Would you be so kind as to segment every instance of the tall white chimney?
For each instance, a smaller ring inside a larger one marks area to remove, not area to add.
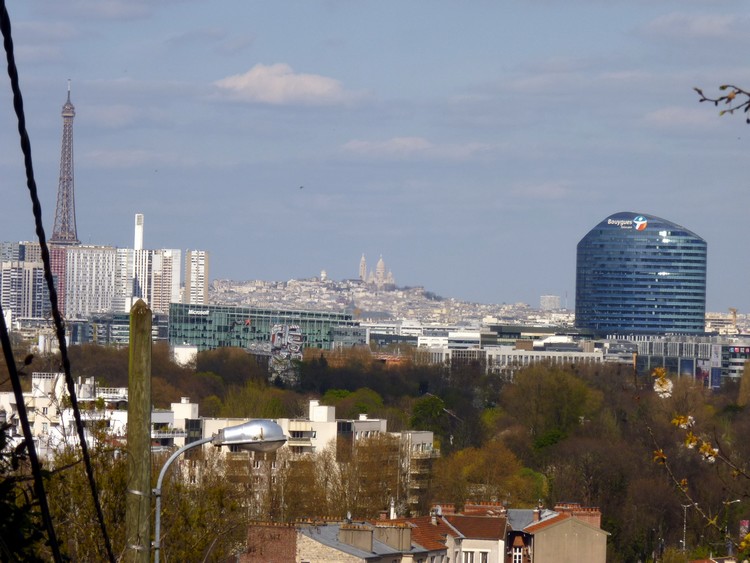
[[[134,246],[134,250],[143,250],[143,228],[144,218],[143,214],[135,214],[135,223]]]

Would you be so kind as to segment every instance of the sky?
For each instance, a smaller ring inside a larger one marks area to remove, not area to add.
[[[47,238],[52,234],[59,173],[63,108],[70,79],[74,121],[75,203],[78,238],[84,243],[132,247],[134,214],[145,215],[144,247],[209,250],[212,279],[285,281],[319,276],[323,269],[331,279],[357,278],[362,254],[372,270],[381,256],[399,286],[422,286],[437,294],[471,302],[539,304],[540,295],[559,295],[570,308],[574,305],[576,244],[591,228],[620,210],[655,215],[684,226],[708,241],[708,311],[750,313],[749,126],[738,116],[719,116],[719,108],[699,103],[693,86],[713,95],[726,82],[749,88],[750,6],[746,0],[398,0],[201,1],[197,0],[7,0],[7,4]],[[8,76],[4,74],[0,91],[0,240],[36,240]]]

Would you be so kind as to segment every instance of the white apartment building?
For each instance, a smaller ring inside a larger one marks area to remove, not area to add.
[[[576,363],[603,363],[605,356],[605,350],[601,349],[586,351],[573,349],[569,350],[520,349],[513,346],[487,346],[480,348],[451,347],[446,345],[426,348],[430,363],[436,364],[451,365],[472,362],[479,362],[483,364],[487,373],[495,373],[511,376],[518,370],[533,364],[546,362],[561,365]]]
[[[108,246],[81,246],[67,246],[65,254],[65,313],[68,318],[78,318],[91,314],[111,311],[115,293],[115,276],[117,265],[117,248]]]
[[[187,250],[185,254],[185,280],[183,297],[182,302],[189,304],[209,305],[208,295],[209,279],[209,256],[207,251],[197,250]]]
[[[163,249],[153,251],[151,261],[151,287],[150,291],[151,297],[149,304],[154,313],[168,314],[170,302],[180,302],[181,251],[177,249]]]
[[[287,445],[293,453],[298,454],[319,452],[326,448],[331,442],[335,442],[337,435],[337,422],[335,416],[335,407],[331,406],[320,405],[319,400],[310,400],[308,419],[293,419],[283,418],[276,421],[281,427],[284,433],[288,438]]]
[[[0,303],[4,311],[11,311],[16,318],[41,318],[47,315],[50,310],[49,295],[44,276],[43,264],[39,262],[16,261],[0,261]]]

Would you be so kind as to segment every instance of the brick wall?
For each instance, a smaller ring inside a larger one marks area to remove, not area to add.
[[[238,563],[288,563],[296,560],[297,548],[297,531],[295,527],[283,525],[261,525],[249,525],[246,551],[239,555]]]

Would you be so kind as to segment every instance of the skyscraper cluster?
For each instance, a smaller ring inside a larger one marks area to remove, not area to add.
[[[127,312],[137,299],[144,299],[155,313],[169,314],[169,303],[208,304],[209,259],[206,251],[186,250],[185,284],[182,283],[182,251],[177,249],[144,250],[144,216],[136,213],[133,249],[81,244],[78,238],[75,212],[73,158],[73,119],[76,111],[71,101],[69,84],[67,99],[62,109],[63,129],[59,181],[53,233],[49,240],[50,264],[61,313],[68,318],[82,318],[92,314],[115,312]],[[0,302],[4,311],[10,311],[15,318],[46,318],[50,312],[50,298],[44,275],[40,244],[36,242],[0,242]]]

